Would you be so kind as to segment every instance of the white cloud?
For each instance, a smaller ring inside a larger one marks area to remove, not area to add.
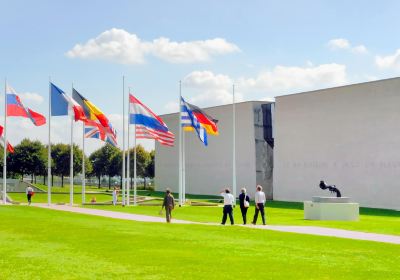
[[[196,71],[192,72],[185,77],[183,81],[183,96],[189,95],[188,101],[200,106],[211,106],[224,104],[228,104],[232,102],[232,86],[235,82],[236,101],[251,100],[270,100],[275,96],[290,93],[321,88],[343,85],[347,83],[346,72],[346,66],[334,63],[318,65],[314,66],[310,61],[305,67],[289,66],[283,66],[279,65],[269,70],[261,72],[255,77],[251,78],[245,77],[240,77],[234,81],[234,79],[226,75],[216,74],[210,71]],[[164,108],[170,112],[175,111],[178,109],[176,102],[171,102]]]
[[[77,44],[65,54],[71,58],[94,59],[100,59],[123,64],[140,64],[145,62],[146,55],[152,55],[170,63],[188,63],[209,61],[212,56],[232,53],[240,51],[238,47],[222,38],[218,38],[201,41],[178,42],[170,41],[170,39],[162,37],[149,41],[142,41],[136,34],[132,34],[122,29],[113,28],[102,33],[94,39],[90,39],[84,44]]]
[[[351,45],[350,46],[350,42],[346,39],[340,38],[336,39],[333,39],[328,42],[328,46],[333,50],[340,49],[349,49]]]
[[[384,69],[392,69],[399,70],[400,68],[400,49],[397,49],[394,54],[385,56],[376,56],[375,58],[375,62],[378,67]]]
[[[349,40],[342,38],[336,38],[338,39],[333,39],[328,42],[328,47],[332,50],[347,50],[357,54],[367,54],[368,52],[367,48],[363,45],[358,45],[353,47]]]
[[[39,105],[43,103],[44,99],[42,96],[36,93],[26,92],[27,93],[22,93],[18,95],[21,97],[21,101],[25,104],[26,101],[26,104],[34,104]]]

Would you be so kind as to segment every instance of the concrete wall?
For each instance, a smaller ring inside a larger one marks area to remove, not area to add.
[[[328,184],[336,184],[341,191],[343,196],[348,196],[363,206],[396,209],[400,210],[400,78],[391,79],[286,96],[276,97],[275,113],[275,138],[274,199],[279,200],[299,201],[308,200],[315,195],[330,195],[327,191],[320,190],[318,186],[320,180],[324,179]]]
[[[208,114],[219,120],[218,124],[220,136],[209,136],[209,146],[205,147],[193,132],[185,132],[186,158],[186,192],[197,194],[218,194],[221,189],[225,187],[232,187],[232,104],[204,109]],[[255,141],[254,118],[254,102],[245,102],[236,104],[236,125],[237,195],[243,186],[247,187],[250,193],[253,194],[256,183],[256,158]],[[158,190],[162,190],[169,186],[174,192],[178,192],[178,139],[176,139],[175,147],[172,148],[164,147],[157,143],[156,145],[155,166],[155,184]],[[178,113],[161,116],[170,129],[178,138]]]

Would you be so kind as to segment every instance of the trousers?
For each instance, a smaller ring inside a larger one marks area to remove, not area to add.
[[[247,222],[247,212],[248,208],[244,207],[240,207],[243,221],[243,224],[246,224]]]
[[[253,224],[256,224],[258,217],[259,212],[261,213],[262,221],[265,226],[266,223],[264,207],[264,204],[263,203],[259,203],[257,204],[258,208],[256,206],[253,222]]]
[[[230,221],[232,225],[234,224],[233,211],[232,205],[224,205],[223,212],[222,224],[225,224],[227,219],[227,215],[229,215]]]

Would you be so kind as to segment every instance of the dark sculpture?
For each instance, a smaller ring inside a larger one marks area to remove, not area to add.
[[[337,189],[335,185],[329,185],[331,186],[324,184],[326,183],[322,180],[321,179],[319,186],[322,190],[324,190],[328,189],[331,193],[335,193],[336,195],[336,197],[341,197],[341,193],[340,193],[339,189]]]

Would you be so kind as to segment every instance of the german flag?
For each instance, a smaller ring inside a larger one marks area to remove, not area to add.
[[[201,126],[206,130],[207,134],[215,135],[215,136],[219,135],[219,133],[217,125],[218,120],[213,118],[198,107],[192,104],[186,102],[186,103],[192,111],[193,113],[196,117]],[[183,131],[192,131],[195,129],[191,126],[185,126]]]

